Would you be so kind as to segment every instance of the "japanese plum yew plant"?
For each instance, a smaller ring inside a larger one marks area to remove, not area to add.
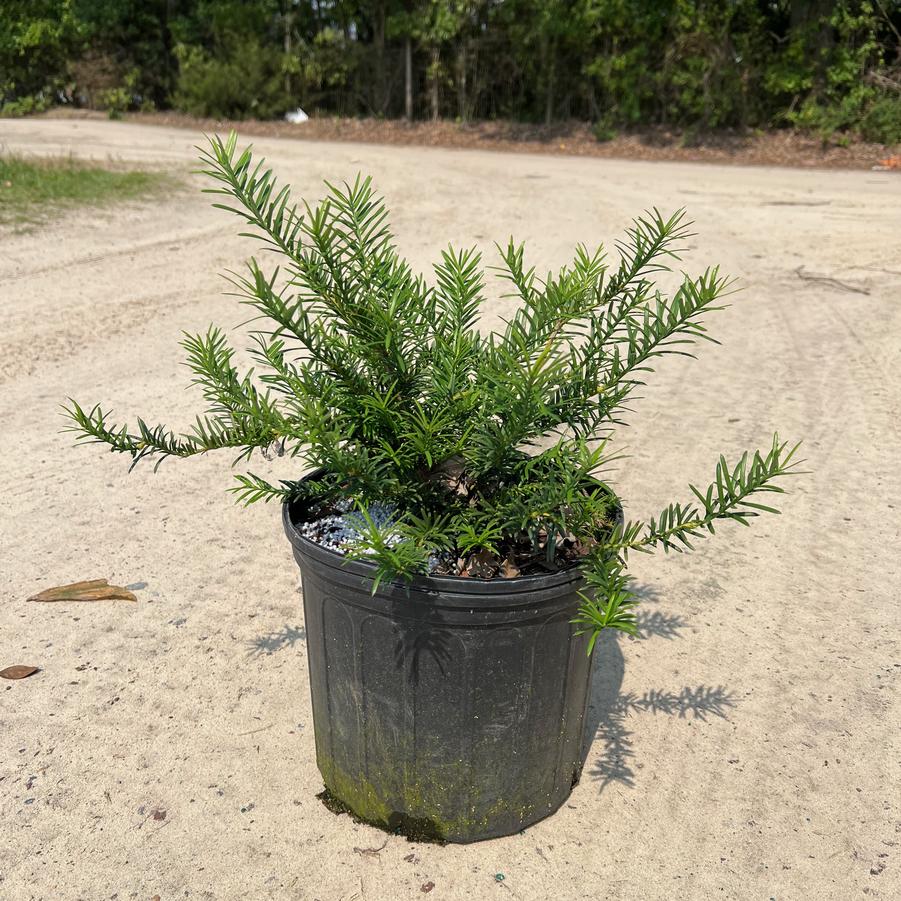
[[[541,279],[525,261],[522,244],[498,246],[500,265],[495,270],[518,301],[517,309],[497,334],[478,331],[485,277],[477,251],[445,249],[430,281],[412,271],[393,244],[386,208],[367,178],[334,187],[319,205],[293,204],[289,190],[246,149],[239,154],[234,133],[225,141],[214,137],[202,155],[205,173],[217,183],[209,191],[228,199],[215,205],[235,213],[280,261],[273,269],[252,258],[232,284],[257,314],[252,350],[258,369],[240,373],[226,337],[218,328],[183,338],[189,366],[207,406],[186,435],[138,419],[135,429],[113,424],[102,406],[84,407],[73,401],[66,411],[79,438],[101,442],[134,460],[192,456],[226,448],[239,450],[238,461],[249,460],[255,450],[290,455],[298,460],[298,480],[274,482],[250,472],[236,476],[235,494],[245,503],[273,499],[302,502],[311,520],[337,513],[355,518],[341,552],[373,563],[373,591],[384,579],[407,579],[429,573],[475,578],[506,578],[580,565],[586,577],[578,623],[595,636],[606,627],[635,632],[635,602],[626,568],[629,552],[687,549],[724,519],[742,523],[771,508],[759,496],[783,490],[775,481],[793,470],[796,448],[775,438],[767,450],[744,454],[735,464],[719,458],[710,487],[689,486],[690,500],[671,504],[649,521],[623,521],[617,497],[603,479],[611,431],[658,356],[686,351],[697,339],[711,340],[702,321],[719,308],[730,283],[713,267],[694,277],[686,275],[671,295],[660,292],[653,278],[676,259],[689,233],[682,211],[665,218],[655,210],[636,220],[616,246],[619,261],[610,263],[604,250],[578,246],[572,263]]]

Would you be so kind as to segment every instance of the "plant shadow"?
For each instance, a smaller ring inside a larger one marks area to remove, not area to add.
[[[413,686],[419,684],[421,659],[424,654],[430,656],[442,676],[446,676],[446,667],[451,661],[450,644],[451,632],[432,623],[429,628],[409,628],[398,630],[394,649],[395,663],[398,669],[408,669],[407,677]]]
[[[676,689],[649,689],[639,696],[633,692],[622,692],[625,663],[622,647],[625,637],[608,630],[599,637],[594,655],[582,759],[584,766],[593,748],[598,755],[590,766],[589,775],[600,784],[600,792],[613,782],[633,788],[635,781],[635,753],[628,721],[632,715],[642,713],[660,714],[680,718],[692,717],[706,721],[710,717],[725,718],[729,709],[735,706],[735,693],[725,686],[686,686]],[[638,615],[639,641],[661,638],[671,640],[678,638],[686,623],[681,617],[643,609]],[[654,600],[654,594],[645,588],[636,592],[643,601]]]
[[[305,628],[301,626],[290,626],[286,623],[282,628],[266,635],[258,636],[248,641],[248,654],[252,657],[257,657],[265,655],[270,655],[286,647],[292,647],[299,642],[306,640]]]

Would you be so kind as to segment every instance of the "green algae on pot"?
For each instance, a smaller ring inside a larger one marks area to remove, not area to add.
[[[319,797],[328,809],[335,813],[347,813],[358,820],[389,832],[402,835],[411,840],[442,843],[455,840],[468,840],[464,836],[481,836],[494,819],[512,809],[517,822],[526,822],[533,807],[529,802],[519,807],[498,800],[478,814],[475,804],[470,810],[451,819],[446,819],[441,798],[453,797],[452,792],[468,793],[471,787],[468,783],[460,784],[437,782],[430,790],[421,790],[415,786],[416,776],[398,772],[388,777],[388,783],[398,787],[401,802],[395,805],[388,804],[382,798],[382,793],[363,776],[352,778],[329,762],[319,759],[318,763],[326,788]]]
[[[302,577],[318,761],[328,790],[363,819],[464,842],[514,832],[557,809],[579,777],[591,657],[597,635],[607,627],[635,634],[637,601],[627,569],[630,552],[685,551],[727,519],[746,525],[761,512],[777,512],[760,497],[783,491],[777,480],[794,471],[796,448],[774,437],[767,450],[717,462],[712,482],[646,520],[625,521],[609,478],[613,431],[659,356],[708,338],[704,318],[721,307],[730,282],[715,267],[682,279],[671,295],[658,290],[653,277],[678,256],[690,234],[682,212],[639,216],[617,245],[618,261],[579,245],[572,263],[542,279],[525,261],[524,248],[511,242],[499,247],[499,273],[519,305],[500,330],[488,337],[477,328],[485,293],[480,253],[446,249],[429,282],[400,258],[387,225],[387,210],[366,178],[330,190],[318,207],[291,204],[289,192],[232,137],[212,140],[201,156],[215,193],[280,257],[280,267],[265,267],[253,258],[232,283],[255,312],[252,353],[258,368],[240,372],[230,343],[218,328],[184,338],[190,368],[207,404],[190,431],[178,434],[160,424],[114,425],[107,410],[71,401],[66,410],[79,439],[101,442],[136,462],[237,448],[240,463],[274,453],[296,463],[292,479],[242,471],[233,490],[243,502],[277,499]]]

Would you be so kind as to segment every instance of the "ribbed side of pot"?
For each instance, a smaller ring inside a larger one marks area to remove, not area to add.
[[[465,585],[462,591],[390,584],[373,596],[369,579],[324,562],[318,549],[311,554],[294,541],[295,556],[301,568],[318,766],[330,794],[362,819],[417,837],[466,842],[515,833],[551,813],[563,803],[580,774],[582,740],[590,672],[585,636],[575,636],[570,622],[578,606],[578,577],[541,588],[534,581],[520,588],[513,579],[506,594],[493,582],[482,596],[477,585]]]

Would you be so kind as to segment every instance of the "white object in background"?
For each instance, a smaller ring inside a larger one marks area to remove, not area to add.
[[[285,114],[285,120],[293,124],[300,124],[308,121],[309,117],[302,108],[298,107],[296,110],[290,111]]]

